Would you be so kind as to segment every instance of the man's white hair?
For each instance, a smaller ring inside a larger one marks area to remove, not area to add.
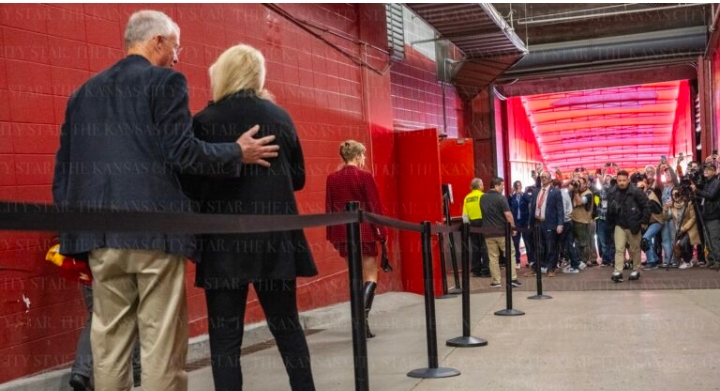
[[[126,49],[130,48],[136,44],[146,41],[158,35],[162,35],[166,36],[174,34],[179,37],[180,31],[179,27],[169,16],[162,12],[151,10],[143,10],[133,13],[129,18],[124,35],[124,44]]]

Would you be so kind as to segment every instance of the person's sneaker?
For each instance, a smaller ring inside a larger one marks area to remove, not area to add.
[[[623,274],[618,272],[614,272],[611,277],[612,281],[617,282],[615,283],[623,282]]]
[[[599,266],[604,267],[614,267],[614,264],[604,263],[603,263]]]
[[[518,287],[522,286],[522,283],[518,280],[513,280],[512,279],[511,284],[514,287]]]
[[[575,268],[568,267],[568,268],[563,269],[563,273],[570,274],[577,274],[581,271],[579,269]]]
[[[546,274],[547,272],[547,268],[545,267],[541,267],[541,273]]]
[[[684,269],[688,269],[693,267],[693,264],[690,262],[684,262],[677,268],[684,270]]]
[[[93,386],[89,378],[83,375],[77,374],[71,374],[69,382],[70,386],[72,387],[74,391],[89,391],[93,390]]]
[[[516,270],[517,270],[521,269],[521,265],[520,263],[516,263]]]
[[[672,261],[670,264],[670,268],[678,268],[680,264],[676,261]]]
[[[658,269],[658,266],[656,265],[652,265],[648,264],[641,269],[646,271],[650,270],[654,270]]]
[[[503,285],[500,283],[491,283],[490,286],[492,288],[499,288]]]
[[[580,270],[584,270],[587,266],[588,265],[584,262],[580,262],[579,264],[579,268]]]

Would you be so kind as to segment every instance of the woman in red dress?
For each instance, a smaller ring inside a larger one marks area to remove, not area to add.
[[[365,147],[362,143],[352,140],[347,140],[340,145],[340,155],[344,162],[343,168],[329,175],[326,184],[326,212],[344,212],[346,203],[352,201],[358,201],[362,210],[373,213],[382,214],[382,209],[376,184],[371,174],[363,170],[365,163]],[[368,223],[361,223],[361,246],[363,271],[365,316],[367,334],[367,338],[374,337],[367,324],[367,317],[371,308],[377,284],[377,277],[378,273],[377,262],[378,253],[377,242],[382,242],[386,240],[386,228]],[[327,238],[339,252],[341,256],[347,259],[347,242],[345,226],[341,225],[327,226]]]

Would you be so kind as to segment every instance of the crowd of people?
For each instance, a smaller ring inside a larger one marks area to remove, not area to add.
[[[507,199],[512,219],[508,219],[516,229],[513,233],[514,254],[503,254],[516,259],[516,268],[520,268],[521,237],[527,256],[527,265],[532,268],[524,275],[532,277],[535,273],[535,263],[539,262],[541,272],[553,278],[558,270],[568,274],[577,274],[587,267],[599,266],[613,268],[611,279],[616,282],[624,281],[623,270],[630,270],[629,280],[640,279],[640,271],[651,271],[661,267],[684,269],[695,267],[720,268],[720,180],[718,174],[719,162],[716,150],[703,163],[689,162],[683,171],[681,155],[675,169],[669,165],[665,156],[661,157],[657,166],[649,165],[642,171],[629,172],[610,162],[593,175],[583,168],[575,169],[565,180],[561,171],[544,170],[541,164],[531,173],[536,183],[523,189],[521,181],[515,182]],[[473,226],[482,226],[483,216],[475,212],[474,203],[478,203],[483,212],[482,180],[475,178],[471,183],[471,193],[465,198],[463,215]],[[491,287],[495,287],[499,277],[487,272],[488,258],[486,254],[489,243],[482,243],[477,235],[473,240],[473,274],[477,277],[492,277]]]

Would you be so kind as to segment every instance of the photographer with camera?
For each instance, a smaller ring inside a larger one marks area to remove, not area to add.
[[[712,268],[720,268],[720,255],[718,252],[718,246],[720,242],[720,181],[717,176],[717,170],[715,165],[711,163],[705,163],[703,167],[703,175],[705,182],[702,186],[692,182],[690,186],[695,195],[702,198],[702,215],[706,238],[705,245],[709,248],[708,266]],[[718,154],[714,153],[715,157]]]
[[[589,247],[590,245],[589,231],[588,226],[592,222],[593,200],[593,196],[591,191],[587,187],[588,181],[586,177],[581,176],[576,180],[572,180],[569,185],[568,188],[572,201],[573,208],[571,213],[571,217],[574,235],[579,253],[581,262],[585,263],[589,266],[597,265],[596,259],[591,259]]]
[[[608,211],[608,216],[615,224],[614,238],[616,250],[615,255],[615,269],[611,279],[616,282],[622,282],[625,257],[625,246],[629,243],[631,256],[633,263],[633,270],[630,276],[630,280],[637,280],[641,276],[639,271],[641,263],[640,251],[641,229],[647,229],[650,217],[650,211],[648,207],[648,199],[645,193],[630,183],[628,171],[622,170],[617,173],[617,187],[611,196]]]

